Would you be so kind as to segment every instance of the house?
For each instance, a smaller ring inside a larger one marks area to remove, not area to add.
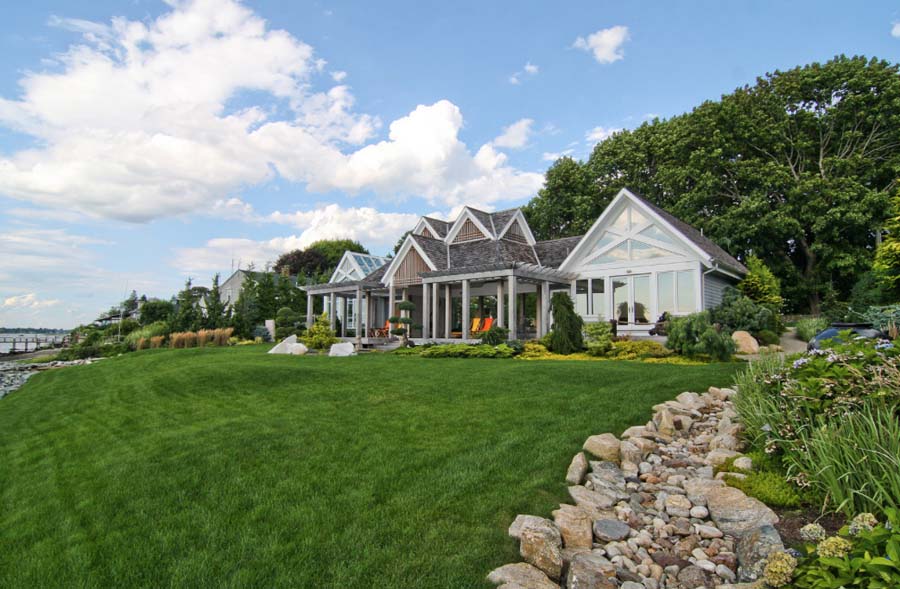
[[[244,283],[248,277],[252,277],[258,283],[265,273],[263,272],[242,269],[238,269],[227,279],[220,285],[220,299],[225,306],[233,305],[237,300],[243,288]],[[285,277],[276,273],[270,273],[273,277],[276,285],[282,280],[286,279],[291,281],[292,285],[296,286],[297,282],[297,277]]]
[[[472,318],[492,316],[496,324],[508,328],[510,339],[542,336],[551,328],[550,299],[554,291],[568,291],[585,322],[615,320],[621,333],[645,335],[664,311],[676,316],[689,314],[719,305],[724,287],[739,282],[747,271],[744,265],[698,231],[629,189],[621,190],[585,235],[537,242],[520,208],[490,213],[466,206],[452,223],[422,216],[393,259],[365,276],[304,287],[311,310],[314,296],[323,296],[332,309],[338,300],[353,300],[363,327],[355,339],[361,344],[373,342],[371,329],[382,325],[386,318],[398,315],[397,302],[408,299],[415,304],[413,337],[442,340],[471,340]]]
[[[390,258],[356,252],[346,251],[341,258],[329,280],[328,284],[336,284],[347,283],[361,280],[390,261]],[[340,326],[345,333],[347,329],[355,329],[357,316],[355,298],[342,298],[336,300],[337,310],[335,314],[330,313],[330,298],[325,298],[324,311],[330,315],[343,318]]]

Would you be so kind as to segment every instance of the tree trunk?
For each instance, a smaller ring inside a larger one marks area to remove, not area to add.
[[[820,295],[818,285],[815,281],[816,260],[816,254],[811,249],[805,237],[799,240],[799,244],[803,252],[805,259],[805,264],[803,272],[804,277],[807,283],[811,288],[808,299],[811,314],[816,315],[820,314]]]

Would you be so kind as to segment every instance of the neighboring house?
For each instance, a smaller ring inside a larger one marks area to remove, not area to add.
[[[466,206],[452,223],[423,216],[390,262],[363,277],[303,287],[309,297],[322,296],[332,304],[338,299],[354,301],[362,311],[363,339],[387,317],[398,315],[397,302],[408,298],[416,305],[412,322],[422,326],[412,334],[427,339],[470,339],[473,317],[494,317],[497,325],[508,327],[510,339],[544,335],[550,328],[549,302],[553,291],[568,291],[585,322],[615,320],[621,333],[646,334],[661,314],[685,315],[718,305],[725,287],[736,283],[748,272],[744,265],[693,228],[628,189],[621,190],[585,235],[548,241],[536,241],[520,208],[490,213]]]
[[[221,284],[220,289],[220,299],[226,306],[234,304],[237,300],[243,288],[243,285],[248,276],[252,276],[257,283],[265,273],[263,272],[239,269],[233,273],[230,277]],[[273,275],[276,286],[280,280],[288,279],[295,287],[297,284],[297,278],[293,276],[289,277],[285,277],[277,273],[269,273]]]

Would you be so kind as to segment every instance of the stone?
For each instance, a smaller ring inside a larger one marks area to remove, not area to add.
[[[718,564],[715,569],[715,573],[720,577],[728,581],[735,581],[736,577],[735,573],[728,567],[723,564]]]
[[[615,498],[609,495],[590,490],[581,485],[577,485],[568,487],[568,492],[577,505],[586,509],[590,512],[603,512],[613,506],[616,502]]]
[[[349,342],[345,342],[339,343],[332,344],[329,352],[329,356],[334,357],[344,357],[351,356],[355,355],[355,351],[354,344]]]
[[[571,589],[615,589],[616,585],[614,580],[616,572],[615,567],[603,556],[591,553],[577,555],[572,561],[568,570],[566,588]]]
[[[566,482],[571,485],[580,485],[588,469],[588,464],[587,460],[582,452],[578,452],[573,458],[568,468],[566,478]]]
[[[593,528],[594,535],[599,539],[607,542],[623,540],[630,535],[631,529],[628,525],[615,519],[607,518],[603,518],[594,521]]]
[[[733,466],[738,469],[748,471],[752,470],[753,463],[751,458],[744,456],[734,459]]]
[[[693,409],[698,410],[705,406],[705,402],[702,400],[701,396],[694,392],[683,392],[674,399],[683,406]]]
[[[690,565],[681,570],[677,575],[677,579],[685,589],[690,589],[705,588],[708,584],[706,571],[694,565]]]
[[[608,461],[619,462],[620,446],[620,441],[611,433],[602,434],[591,436],[584,442],[583,449],[599,459]]]
[[[664,568],[675,566],[680,569],[689,565],[690,562],[674,554],[663,552],[656,552],[651,555],[652,560],[658,565]]]
[[[620,442],[619,453],[619,457],[622,463],[627,463],[636,465],[640,463],[643,457],[640,449],[635,444],[628,440]]]
[[[625,581],[620,587],[620,589],[645,589],[645,587],[642,583],[638,583],[633,581]]]
[[[719,538],[723,536],[723,532],[719,529],[713,526],[705,525],[695,525],[696,532],[701,538],[708,539]]]
[[[309,350],[305,344],[301,343],[295,343],[288,346],[288,354],[293,355],[306,355]]]
[[[664,408],[657,413],[657,428],[660,433],[666,436],[673,436],[675,433],[675,428],[673,416],[669,410]]]
[[[648,438],[652,439],[654,436],[654,432],[650,431],[644,426],[632,426],[625,430],[622,434],[622,439],[631,438]]]
[[[490,572],[487,577],[488,581],[497,585],[507,584],[524,589],[559,589],[559,585],[550,580],[541,570],[527,563],[515,563],[502,566]]]
[[[545,518],[536,516],[519,514],[515,519],[508,529],[508,534],[509,536],[518,540],[521,536],[522,530],[527,527],[539,527],[549,525],[553,525],[551,521]]]
[[[635,438],[632,438],[627,441],[637,447],[641,454],[642,459],[646,457],[657,449],[657,445],[654,441],[644,438],[639,437]]]
[[[687,517],[690,515],[691,503],[687,497],[683,495],[669,495],[665,500],[665,507],[668,514],[679,517]]]
[[[711,489],[707,495],[707,505],[711,518],[718,528],[728,535],[739,537],[753,529],[764,525],[777,523],[779,519],[773,511],[757,499],[749,497],[740,490],[732,487],[723,486]]]
[[[714,467],[723,465],[728,459],[739,456],[741,455],[734,450],[722,449],[715,449],[708,453],[706,457],[707,462]]]
[[[732,333],[732,339],[736,345],[736,352],[739,354],[755,354],[759,353],[759,345],[758,343],[749,332],[740,330]]]
[[[736,437],[730,434],[718,434],[709,442],[709,448],[712,450],[737,450],[739,447],[739,442]]]
[[[690,517],[700,519],[705,519],[708,515],[708,509],[701,505],[696,505],[691,508],[689,514],[690,512]]]
[[[564,548],[591,548],[593,543],[592,520],[589,513],[577,506],[565,505],[560,505],[560,509],[553,511],[554,521],[562,537]]]
[[[290,354],[290,346],[297,344],[297,335],[291,335],[286,338],[279,343],[267,352],[270,354]]]
[[[558,580],[561,576],[563,561],[561,552],[562,548],[562,539],[559,531],[553,524],[537,526],[526,526],[522,528],[520,540],[520,554],[525,561],[539,569],[552,579]]]
[[[738,580],[745,582],[757,580],[762,574],[765,564],[765,560],[771,552],[784,551],[784,546],[779,533],[772,525],[762,525],[747,532],[739,539],[736,549],[736,554],[738,562]]]

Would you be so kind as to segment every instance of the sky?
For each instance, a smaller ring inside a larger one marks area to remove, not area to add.
[[[584,159],[599,140],[657,117],[666,119],[753,81],[761,74],[846,54],[900,60],[900,3],[874,0],[851,12],[839,2],[692,1],[688,2],[331,2],[203,0],[57,1],[4,2],[0,24],[0,326],[69,328],[91,320],[132,291],[167,299],[189,279],[202,285],[252,263],[261,268],[283,253],[325,238],[356,238],[376,254],[385,254],[422,213],[450,219],[465,204],[491,211],[523,205],[540,189],[546,168],[561,154]]]

